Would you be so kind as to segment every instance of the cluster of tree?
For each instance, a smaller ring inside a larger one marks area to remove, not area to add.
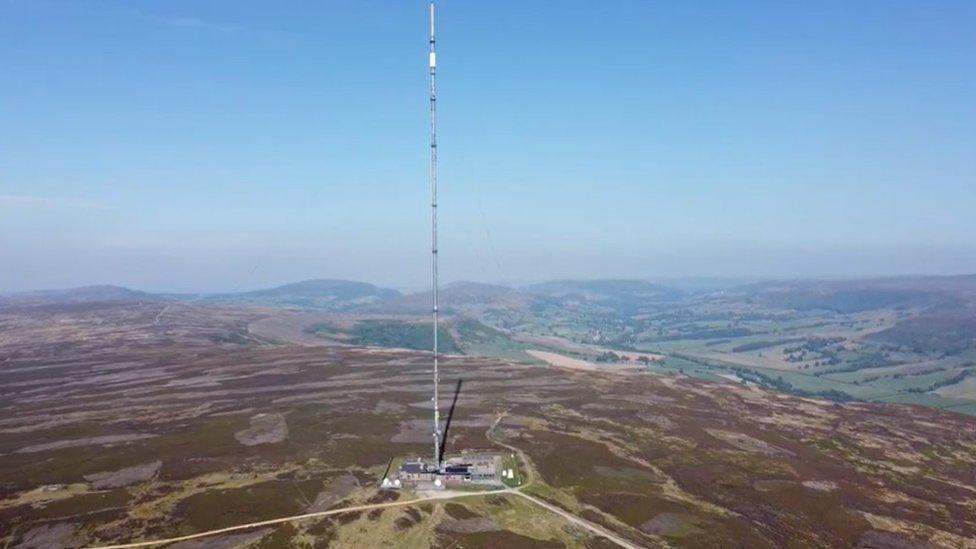
[[[847,393],[833,389],[817,391],[811,391],[797,388],[780,376],[773,377],[759,372],[738,367],[731,368],[740,378],[768,388],[772,388],[795,395],[813,398],[818,398],[837,401],[850,401],[856,399]]]
[[[422,323],[414,323],[403,321],[367,320],[357,323],[349,332],[349,342],[356,345],[386,347],[396,347],[420,350],[426,350],[431,348],[433,344],[433,335],[429,325]],[[445,326],[438,326],[438,338],[440,350],[446,353],[456,353],[460,352],[452,335]]]
[[[941,367],[934,367],[921,370],[914,372],[900,372],[892,375],[892,379],[901,379],[905,377],[914,377],[939,372],[945,369]]]
[[[595,361],[599,363],[614,363],[627,362],[629,361],[629,357],[625,355],[621,355],[611,351],[607,351],[602,353],[595,358]]]
[[[962,382],[965,378],[974,373],[973,369],[966,369],[951,377],[933,383],[927,387],[916,387],[907,389],[906,392],[913,393],[923,393],[933,391],[941,387],[953,385]]]
[[[632,362],[632,359],[630,355],[610,351],[606,351],[596,356],[595,361],[599,363],[627,363]],[[645,355],[640,355],[635,359],[633,361],[643,365],[648,365],[656,361],[652,358]]]
[[[815,367],[841,364],[841,360],[836,354],[843,348],[841,344],[847,340],[843,337],[821,337],[813,336],[805,339],[804,343],[800,345],[783,348],[783,354],[788,356],[784,359],[789,362],[805,362],[808,358],[808,353],[816,355]]]
[[[767,340],[762,340],[741,344],[732,348],[732,352],[742,352],[763,349],[789,343],[795,343],[793,342],[803,341],[803,338],[785,338],[787,339]]]
[[[859,357],[848,364],[839,368],[820,371],[813,374],[817,376],[826,374],[854,372],[865,369],[876,368],[894,365],[897,363],[889,359],[886,353],[870,353]]]
[[[658,331],[658,336],[649,340],[652,341],[665,341],[684,340],[727,339],[751,336],[756,334],[751,329],[739,327],[713,328],[703,328],[693,325],[686,325],[666,332],[660,329]]]
[[[792,363],[803,362],[807,359],[806,351],[801,351],[797,354],[788,354],[784,348],[784,354],[787,354],[785,360]]]
[[[838,336],[836,337],[822,337],[812,336],[807,338],[806,342],[801,346],[809,351],[820,352],[839,343],[846,341],[846,338]]]

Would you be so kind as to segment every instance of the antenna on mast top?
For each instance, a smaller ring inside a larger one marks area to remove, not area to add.
[[[430,114],[430,171],[432,244],[431,265],[432,311],[433,321],[433,346],[432,350],[433,362],[433,412],[434,463],[438,471],[441,469],[441,434],[439,420],[438,319],[438,251],[437,228],[437,152],[436,129],[436,69],[435,28],[434,23],[435,15],[434,0],[431,0],[429,6],[430,29],[429,40],[429,92]]]

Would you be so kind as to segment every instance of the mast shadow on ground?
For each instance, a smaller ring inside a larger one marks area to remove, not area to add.
[[[440,454],[438,457],[438,463],[442,463],[443,461],[446,448],[447,439],[453,417],[458,399],[458,397],[462,387],[463,379],[458,379],[457,382],[451,406],[450,406],[442,436],[440,447]]]

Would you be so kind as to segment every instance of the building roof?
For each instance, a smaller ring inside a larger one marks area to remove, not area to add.
[[[405,473],[424,473],[426,472],[423,466],[423,463],[415,462],[408,462],[402,464],[400,470]]]

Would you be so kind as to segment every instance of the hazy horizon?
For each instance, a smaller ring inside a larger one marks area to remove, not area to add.
[[[249,291],[314,279],[334,279],[364,282],[395,289],[416,289],[430,286],[425,258],[400,256],[401,264],[410,265],[414,277],[375,276],[366,271],[345,268],[314,270],[301,270],[301,264],[325,262],[311,258],[293,258],[294,263],[285,268],[272,259],[248,263],[249,258],[237,261],[200,259],[194,262],[180,261],[179,277],[165,269],[166,257],[153,258],[143,254],[129,258],[117,257],[92,264],[85,274],[59,269],[57,261],[45,265],[32,261],[32,274],[25,277],[18,274],[25,272],[23,264],[20,271],[5,268],[0,278],[0,293],[71,288],[99,285],[112,285],[159,293],[211,293]],[[498,274],[495,266],[486,274],[484,269],[453,268],[464,261],[457,258],[446,259],[442,251],[441,284],[472,282],[512,286],[567,279],[699,280],[733,280],[854,279],[911,276],[952,276],[976,274],[976,267],[967,270],[965,261],[957,261],[958,268],[952,270],[950,262],[941,270],[912,270],[911,261],[906,261],[903,269],[877,269],[864,268],[883,263],[883,257],[874,262],[865,262],[863,255],[853,252],[848,256],[854,268],[833,272],[814,269],[819,257],[809,255],[794,262],[779,271],[754,271],[749,269],[722,271],[689,271],[641,272],[638,267],[620,270],[579,268],[535,274],[525,268],[507,271],[524,275]],[[709,257],[669,257],[670,265],[692,265],[704,263],[722,255],[717,253]],[[787,268],[802,260],[813,268],[803,271]],[[523,265],[533,265],[533,258],[527,255]],[[0,251],[0,258],[9,254],[9,249]],[[468,272],[471,276],[458,276],[457,271]],[[600,264],[613,260],[594,260]],[[481,259],[472,254],[472,260]]]
[[[489,4],[444,3],[439,18],[442,279],[506,283],[562,278],[747,277],[845,277],[976,273],[976,72],[976,38],[970,30],[976,3],[877,5],[828,2],[810,5],[765,2],[680,4],[563,2],[558,5],[506,1]],[[424,287],[428,277],[426,2],[337,2],[270,6],[255,2],[76,2],[11,0],[0,5],[0,62],[6,81],[0,89],[0,292],[110,283],[149,291],[200,292],[251,290],[311,278],[342,278],[395,287]]]
[[[500,281],[468,279],[449,280],[440,284],[441,288],[467,283],[494,285],[521,288],[541,283],[567,281],[602,281],[609,280],[642,281],[669,287],[703,287],[728,288],[762,282],[781,282],[823,281],[829,282],[871,280],[895,278],[976,276],[976,273],[931,274],[925,273],[900,273],[857,276],[832,275],[810,276],[706,276],[624,277],[605,276],[601,277],[558,277]],[[385,283],[369,280],[320,276],[281,281],[259,286],[232,286],[192,290],[181,290],[164,287],[153,288],[114,282],[97,282],[86,284],[52,287],[38,287],[13,290],[0,290],[0,295],[9,295],[24,293],[80,289],[89,287],[112,286],[164,295],[229,294],[274,288],[296,283],[321,280],[330,280],[367,283],[382,288],[394,289],[404,293],[422,293],[430,290],[429,281],[424,285],[413,285],[394,283]]]

